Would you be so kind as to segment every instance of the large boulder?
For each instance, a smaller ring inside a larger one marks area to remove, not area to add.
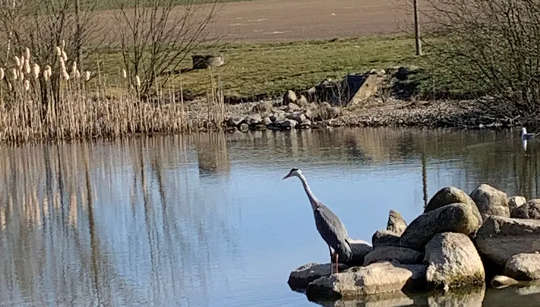
[[[372,237],[372,243],[374,248],[382,246],[400,246],[400,241],[401,237],[395,233],[387,230],[379,230],[374,233]]]
[[[373,250],[372,246],[368,243],[364,241],[360,240],[351,240],[349,242],[352,252],[352,259],[346,264],[353,265],[362,265],[364,261],[365,256]]]
[[[533,280],[540,280],[540,253],[520,253],[522,254],[517,254],[508,259],[505,265],[505,274],[518,280],[522,280],[526,281]]]
[[[422,262],[423,254],[415,250],[403,247],[387,246],[383,246],[376,248],[365,256],[364,262],[364,266],[377,262],[385,262],[383,261],[397,262],[401,264],[417,264]]]
[[[496,216],[490,216],[485,221],[483,225],[478,231],[475,238],[475,242],[480,253],[493,263],[501,267],[504,266],[507,260],[514,255],[522,253],[532,253],[540,251],[540,220],[515,219]]]
[[[407,226],[407,224],[404,219],[399,212],[392,210],[390,210],[387,224],[387,228],[386,230],[394,233],[398,235],[401,235],[405,230]]]
[[[305,290],[309,283],[315,280],[324,276],[329,276],[331,272],[331,264],[325,264],[309,263],[298,268],[291,272],[288,281],[289,286],[294,290]],[[348,268],[343,264],[339,264],[339,269],[342,270]]]
[[[482,217],[479,211],[477,206],[471,197],[461,190],[455,187],[444,187],[436,193],[431,199],[426,206],[424,212],[428,212],[453,203],[462,203],[470,206],[472,211],[474,215],[478,220],[478,228],[482,223]]]
[[[535,200],[531,200],[520,206],[515,207],[511,210],[511,214],[512,218],[531,219],[540,219],[540,199],[533,199]]]
[[[527,201],[525,197],[521,196],[514,196],[509,198],[508,202],[510,213],[512,218],[517,218],[517,217],[513,215],[515,210],[522,206],[522,205],[526,204]]]
[[[436,235],[425,245],[425,256],[424,260],[428,265],[426,276],[427,283],[435,288],[441,288],[446,289],[472,285],[480,285],[484,283],[485,277],[484,267],[481,259],[473,243],[467,235],[460,233],[441,233]]]
[[[488,215],[492,215],[506,217],[510,217],[510,212],[508,204],[508,199],[507,194],[489,185],[485,184],[481,184],[471,193],[471,197],[478,207],[480,213],[484,216]]]
[[[425,289],[425,265],[401,265],[388,262],[380,262],[363,267],[353,267],[341,273],[322,277],[310,283],[307,288],[306,293],[310,300],[325,299],[329,299],[350,298],[389,293],[412,290]]]
[[[425,213],[416,218],[407,228],[401,237],[400,242],[402,246],[408,247],[422,251],[426,243],[437,233],[450,232],[462,233],[468,235],[474,233],[480,227],[478,219],[475,215],[474,211],[470,205],[459,203],[450,204],[434,210]]]

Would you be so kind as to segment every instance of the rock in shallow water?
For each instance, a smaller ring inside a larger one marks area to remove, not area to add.
[[[473,208],[469,205],[458,203],[447,205],[425,213],[416,218],[407,228],[401,237],[400,244],[403,246],[412,248],[418,250],[422,250],[427,242],[437,233],[450,232],[462,233],[468,235],[473,233],[480,227],[478,219],[475,215]]]
[[[486,220],[483,225],[478,231],[475,240],[479,252],[496,265],[503,267],[508,259],[514,255],[522,253],[532,253],[540,251],[540,220],[535,220],[515,219],[496,216],[489,216]]]
[[[480,285],[484,284],[485,276],[484,266],[478,253],[473,243],[467,235],[459,233],[444,233],[437,234],[429,241],[425,247],[425,256],[424,261],[428,263],[426,277],[428,284],[436,288],[441,288],[446,289],[472,285]]]
[[[506,217],[510,217],[510,210],[508,205],[508,201],[507,194],[489,185],[485,184],[481,184],[471,193],[471,197],[478,207],[480,213],[484,216],[488,215],[492,215]]]
[[[352,259],[346,264],[351,265],[362,265],[364,261],[365,256],[373,250],[372,246],[368,243],[364,241],[360,240],[350,240],[349,243],[351,247],[352,253],[353,254]]]
[[[425,287],[425,265],[403,265],[393,264],[389,262],[378,262],[365,267],[354,267],[338,274],[322,277],[310,283],[307,288],[306,293],[310,300],[325,299],[351,298],[379,294],[389,293],[402,291],[424,289]]]
[[[492,279],[490,283],[493,288],[500,289],[511,286],[516,285],[520,282],[510,277],[502,275],[497,275],[492,278]]]
[[[290,273],[288,283],[292,290],[305,290],[310,282],[315,280],[324,276],[329,276],[331,272],[331,264],[325,264],[309,263],[298,268]],[[343,270],[348,267],[340,263],[339,269]]]
[[[507,261],[505,265],[505,274],[518,280],[528,281],[533,280],[540,280],[540,253],[523,253],[514,255],[509,259]]]

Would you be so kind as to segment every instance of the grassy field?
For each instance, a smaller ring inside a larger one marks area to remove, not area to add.
[[[378,69],[401,65],[414,65],[419,61],[414,55],[414,42],[410,37],[396,36],[374,36],[360,38],[317,41],[305,41],[274,43],[250,43],[227,44],[211,48],[203,48],[197,52],[221,54],[225,57],[226,65],[212,70],[198,70],[174,75],[172,84],[175,88],[179,88],[181,80],[187,93],[194,95],[204,95],[210,87],[210,73],[215,80],[219,79],[226,97],[247,100],[262,96],[281,96],[287,89],[300,90],[308,89],[326,78],[340,78],[349,73],[362,73],[371,69]],[[99,58],[102,64],[104,74],[108,80],[114,84],[120,82],[121,58],[119,51],[112,50],[100,54]],[[191,59],[186,59],[183,68],[191,68]]]

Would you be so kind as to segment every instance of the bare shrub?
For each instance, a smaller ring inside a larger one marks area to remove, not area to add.
[[[181,64],[192,51],[208,38],[207,26],[212,19],[216,10],[217,0],[210,4],[204,5],[195,5],[196,1],[192,0],[186,0],[184,5],[175,6],[176,0],[133,0],[127,7],[122,1],[116,18],[120,26],[120,39],[124,66],[130,83],[144,97],[148,95],[154,86],[159,90],[166,84],[170,77],[169,72],[177,71]],[[141,86],[137,87],[135,83],[136,76],[141,77]]]
[[[428,5],[423,10],[424,23],[430,34],[427,40],[439,72],[446,72],[459,81],[468,91],[496,96],[507,102],[508,112],[515,113],[537,113],[540,109],[540,2],[536,0],[430,0]]]

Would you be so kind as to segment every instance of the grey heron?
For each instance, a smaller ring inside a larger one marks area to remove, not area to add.
[[[329,247],[331,262],[331,274],[338,271],[339,258],[345,261],[349,261],[352,257],[352,250],[349,242],[350,240],[346,228],[337,216],[327,207],[315,197],[310,188],[305,177],[300,169],[293,168],[283,179],[286,179],[294,176],[299,178],[302,183],[313,210],[316,227],[319,233]]]

